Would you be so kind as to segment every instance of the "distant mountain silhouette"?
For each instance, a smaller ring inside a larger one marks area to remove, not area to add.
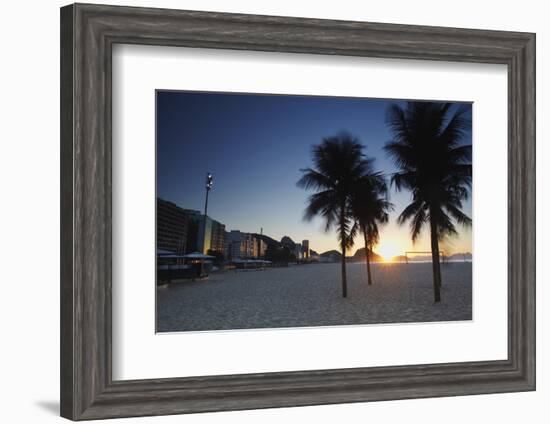
[[[296,244],[291,238],[287,236],[283,236],[281,239],[280,244],[287,247],[293,250]]]
[[[472,254],[469,252],[465,252],[461,253],[457,253],[453,254],[448,257],[449,260],[472,260]]]
[[[263,241],[269,246],[277,247],[277,248],[281,246],[281,243],[274,239],[264,234],[252,233],[253,236],[262,240]]]
[[[408,260],[409,262],[420,261],[431,261],[432,259],[432,258],[431,254],[427,255],[422,255],[408,256]],[[402,260],[405,260],[405,256],[401,256],[399,257],[404,259]],[[441,253],[442,258],[443,260],[443,256]]]
[[[392,262],[424,262],[429,261],[433,260],[431,255],[427,255],[409,256],[408,258],[404,255],[399,255],[401,256],[396,256],[392,258]],[[465,252],[463,253],[456,253],[446,257],[442,258],[442,262],[450,260],[455,261],[472,261],[472,254],[469,252]]]
[[[328,258],[332,258],[338,260],[340,259],[342,255],[341,254],[339,251],[335,250],[331,250],[320,254],[321,257]]]
[[[384,260],[381,256],[376,253],[372,251],[369,251],[369,256],[372,262],[383,262]],[[363,260],[365,257],[365,248],[363,247],[364,248],[360,248],[354,253],[354,258]]]

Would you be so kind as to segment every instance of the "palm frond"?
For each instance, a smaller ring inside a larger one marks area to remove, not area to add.
[[[466,115],[468,109],[463,106],[457,110],[449,120],[446,127],[442,130],[439,137],[441,141],[446,145],[451,147],[457,145],[461,141],[462,141],[471,126],[471,120]]]
[[[450,215],[460,224],[464,226],[469,227],[472,225],[472,219],[465,214],[458,208],[455,206],[451,204],[446,204],[445,207]]]
[[[405,223],[409,220],[411,219],[423,210],[423,203],[419,200],[415,200],[406,207],[401,213],[398,218],[398,223],[401,225]]]
[[[468,144],[469,145],[461,145],[457,147],[452,148],[449,152],[449,157],[453,163],[470,163],[472,159],[472,145]]]
[[[412,216],[411,229],[411,237],[414,244],[421,233],[422,228],[427,221],[427,216],[425,210],[421,208],[417,210],[415,214]]]
[[[410,221],[413,242],[419,235],[423,225],[430,221],[436,225],[439,239],[448,235],[457,235],[451,217],[461,225],[469,226],[471,221],[461,210],[463,201],[469,198],[471,188],[472,174],[471,164],[472,152],[470,144],[463,143],[471,127],[470,107],[466,105],[456,108],[452,103],[434,102],[420,102],[410,101],[403,107],[396,103],[387,109],[386,120],[389,129],[393,137],[384,147],[387,154],[393,161],[398,169],[391,177],[391,184],[397,191],[406,190],[411,192],[414,201],[401,212],[397,220],[401,224]]]
[[[304,174],[296,184],[297,186],[306,190],[315,189],[315,190],[322,189],[326,189],[332,186],[333,183],[328,176],[309,168],[299,170]]]
[[[416,185],[417,178],[418,176],[416,172],[412,171],[404,170],[406,171],[398,172],[392,174],[391,179],[391,185],[395,187],[398,192],[404,189],[412,190]]]

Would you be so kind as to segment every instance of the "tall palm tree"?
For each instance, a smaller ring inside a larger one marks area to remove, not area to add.
[[[312,154],[313,168],[301,169],[302,175],[296,186],[309,190],[317,191],[308,197],[308,204],[304,213],[304,219],[310,220],[317,216],[321,216],[325,221],[325,231],[329,231],[336,226],[342,255],[341,262],[342,292],[343,298],[347,297],[346,258],[346,250],[353,246],[356,229],[351,211],[350,200],[357,181],[370,170],[371,161],[366,159],[362,152],[363,148],[356,137],[344,133],[337,136],[325,138],[321,144],[312,147]]]
[[[471,226],[471,218],[462,212],[463,201],[469,198],[472,177],[471,154],[471,144],[463,144],[463,140],[471,126],[471,120],[468,115],[468,107],[453,107],[451,103],[429,102],[407,102],[405,108],[395,104],[388,108],[386,121],[394,138],[384,146],[386,151],[399,169],[392,177],[391,181],[398,191],[406,189],[412,192],[412,202],[402,212],[398,218],[400,225],[410,220],[412,240],[416,241],[424,225],[428,224],[430,229],[434,293],[434,302],[440,302],[441,271],[440,267],[439,242],[447,236],[458,235],[453,220],[464,226]]]
[[[393,209],[393,204],[388,201],[388,189],[386,181],[384,177],[381,173],[373,173],[363,176],[357,183],[352,197],[351,206],[352,212],[358,226],[364,237],[366,268],[367,267],[368,284],[372,285],[372,279],[370,261],[370,257],[374,247],[379,243],[379,226],[388,222],[389,218],[389,214]]]

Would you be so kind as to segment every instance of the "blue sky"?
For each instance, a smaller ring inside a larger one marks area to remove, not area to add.
[[[383,145],[392,138],[385,125],[385,110],[394,100],[306,96],[291,96],[244,94],[204,93],[178,91],[158,91],[157,96],[157,195],[184,208],[204,210],[204,175],[210,171],[214,176],[214,186],[210,194],[208,215],[226,225],[226,229],[258,233],[262,227],[264,233],[276,239],[287,235],[297,242],[309,238],[311,248],[320,252],[338,248],[336,233],[324,233],[321,219],[306,223],[302,218],[309,193],[295,186],[301,175],[300,169],[311,166],[311,146],[321,142],[323,138],[345,131],[359,138],[367,156],[376,158],[374,169],[390,174],[396,170],[392,162],[383,151]],[[391,200],[396,207],[388,225],[382,231],[381,250],[391,251],[412,250],[430,250],[426,234],[413,246],[410,240],[408,227],[396,225],[395,219],[411,199],[408,192],[397,193],[391,188]],[[442,246],[449,252],[471,251],[471,231],[459,229],[461,235]],[[464,211],[471,216],[471,201],[465,205]],[[358,238],[352,252],[363,245]]]

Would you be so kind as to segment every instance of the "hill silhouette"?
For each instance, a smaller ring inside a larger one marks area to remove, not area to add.
[[[369,250],[369,258],[374,262],[383,262],[384,260],[381,256],[371,250],[370,252]],[[365,248],[363,247],[364,248],[360,248],[354,253],[354,258],[363,260],[365,257]]]

